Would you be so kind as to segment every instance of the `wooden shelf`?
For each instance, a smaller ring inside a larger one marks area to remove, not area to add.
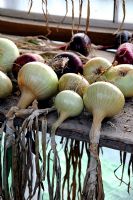
[[[124,108],[121,113],[116,116],[112,118],[107,118],[102,122],[101,135],[100,142],[100,146],[108,147],[110,148],[128,152],[133,152],[133,127],[132,129],[133,123],[133,98],[127,99]],[[67,120],[59,127],[57,132],[56,134],[62,137],[65,137],[74,139],[82,141],[89,141],[89,132],[91,127],[92,121],[92,116],[91,114],[84,111],[79,117],[72,118]],[[2,101],[0,104],[0,122],[3,122],[4,119],[6,114],[10,108],[12,106],[16,106],[19,99],[13,96],[12,96],[5,100],[7,101]],[[51,128],[52,124],[56,121],[57,117],[57,112],[53,112],[47,115],[48,125],[48,132],[50,133]],[[19,127],[22,123],[23,119],[17,118],[14,121],[15,125],[19,125]]]
[[[72,35],[72,27],[69,25],[63,25],[59,26],[55,23],[51,23],[49,24],[50,32],[48,32],[48,29],[45,22],[41,22],[33,20],[19,19],[11,17],[8,17],[0,16],[0,33],[7,34],[23,36],[39,35],[43,35],[48,36],[49,39],[60,41],[64,41],[66,42],[70,41],[70,39]],[[92,43],[97,44],[108,45],[112,45],[114,42],[115,36],[113,33],[117,30],[106,28],[108,29],[102,28],[92,28],[90,27],[87,34],[88,34],[91,39]],[[79,31],[85,32],[85,27],[80,27]],[[76,26],[75,28],[75,32],[77,32]]]

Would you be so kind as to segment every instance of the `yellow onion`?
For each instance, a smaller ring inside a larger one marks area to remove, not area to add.
[[[13,86],[12,87],[12,83],[10,79],[4,72],[0,71],[0,98],[5,98],[11,94]]]
[[[83,192],[85,195],[89,196],[89,199],[96,199],[96,188],[102,187],[97,192],[98,195],[104,196],[104,194],[102,186],[102,181],[101,170],[100,161],[98,153],[98,147],[100,135],[101,124],[102,120],[106,117],[111,117],[119,113],[123,108],[125,101],[123,93],[121,92],[119,88],[109,82],[99,81],[98,82],[92,83],[87,89],[84,94],[83,98],[84,104],[87,110],[92,113],[93,117],[93,122],[89,133],[90,145],[90,157],[89,168],[86,175],[84,183]],[[88,193],[86,194],[86,184],[88,185],[88,190],[87,188]],[[98,198],[101,199],[105,199],[102,197]]]
[[[20,70],[18,74],[18,85],[21,91],[21,97],[18,103],[18,107],[21,108],[25,108],[29,105],[31,104],[34,99],[40,100],[49,98],[54,95],[56,94],[58,87],[58,79],[56,74],[51,67],[46,64],[40,62],[34,61],[36,62],[30,62],[24,65]]]
[[[60,161],[56,147],[55,134],[57,129],[63,122],[65,120],[68,118],[78,116],[82,111],[84,106],[83,105],[83,101],[80,95],[75,92],[71,90],[63,90],[56,95],[54,105],[59,115],[55,122],[52,124],[51,131],[51,149],[52,149],[54,154],[53,157],[53,169],[55,169],[55,166],[59,167],[58,168],[59,170],[60,166]],[[55,181],[56,180],[52,179],[52,184],[50,185],[53,185],[52,187],[54,188],[54,183]],[[55,170],[54,170],[52,176],[55,174]],[[51,150],[50,151],[51,153]]]
[[[83,96],[83,94],[85,90],[89,84],[89,83],[84,77],[79,74],[71,73],[67,73],[63,75],[62,75],[60,79],[59,80],[59,91],[66,90],[72,90],[76,92],[81,96]]]
[[[5,38],[0,38],[0,71],[4,71],[2,72],[7,73],[11,71],[12,67],[13,64],[15,59],[19,56],[19,50],[14,42],[9,39]]]
[[[133,65],[129,64],[121,64],[114,67],[111,67],[104,75],[105,82],[106,81],[110,82],[115,85],[121,90],[125,97],[132,97],[133,95]]]
[[[93,114],[93,123],[92,127],[93,131],[93,140],[97,134],[97,132],[101,125],[101,121],[106,117],[111,117],[119,113],[122,109],[124,105],[125,101],[124,95],[123,94],[118,87],[108,82],[100,81],[99,81],[90,85],[85,92],[83,98],[84,103],[87,110]],[[98,136],[98,140],[97,138],[96,143],[99,141],[99,134]],[[91,131],[92,133],[92,130]]]
[[[101,74],[102,76],[104,72],[112,66],[111,62],[107,59],[103,57],[93,57],[95,58],[91,58],[88,62],[87,61],[83,68],[83,76],[87,79],[90,84],[99,80],[103,80],[101,78]]]
[[[54,123],[52,126],[51,131],[51,141],[52,149],[55,149],[55,133],[57,129],[63,122],[65,120],[70,117],[74,117],[80,115],[81,111],[82,112],[84,105],[83,106],[83,101],[79,94],[71,90],[63,90],[56,95],[54,104],[57,111],[59,115],[58,119]]]

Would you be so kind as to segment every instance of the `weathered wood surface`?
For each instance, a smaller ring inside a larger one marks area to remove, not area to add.
[[[120,113],[116,116],[115,117],[106,119],[103,121],[101,131],[100,146],[103,146],[115,149],[122,150],[129,152],[133,152],[133,98],[129,98],[131,99],[127,99],[124,108],[121,113]],[[92,121],[92,116],[91,114],[84,111],[79,117],[73,118],[67,120],[58,128],[57,135],[59,135],[65,137],[71,138],[82,141],[89,141],[89,131],[91,127]],[[0,102],[0,121],[4,121],[4,115],[7,113],[11,106],[13,106],[17,105],[18,99],[18,97],[13,96],[9,98]],[[48,132],[50,132],[51,127],[53,123],[57,118],[58,117],[56,112],[52,112],[52,113],[47,115],[48,123]],[[17,124],[17,119],[16,122]]]

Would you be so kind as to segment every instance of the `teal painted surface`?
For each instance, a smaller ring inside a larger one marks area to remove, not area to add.
[[[120,186],[120,181],[116,178],[114,174],[114,170],[120,165],[120,160],[119,151],[110,149],[108,148],[103,148],[103,155],[100,154],[100,158],[102,166],[102,174],[104,187],[105,195],[105,200],[133,200],[133,176],[131,172],[131,185],[132,189],[130,189],[130,193],[129,195],[127,191],[127,187],[123,182]],[[124,175],[124,180],[127,184],[129,180],[128,177],[128,171],[127,173],[128,166],[127,164],[129,160],[130,156],[129,152],[127,155],[125,170]],[[120,167],[116,174],[117,174],[118,177],[121,178],[121,173],[122,167]]]
[[[130,195],[127,191],[127,185],[126,186],[123,182],[120,186],[120,181],[116,178],[114,174],[114,170],[120,165],[120,152],[116,150],[114,150],[107,148],[104,147],[103,149],[102,147],[103,153],[100,152],[100,156],[102,171],[103,184],[104,188],[105,196],[105,200],[133,200],[133,176],[131,172],[131,184]],[[65,151],[61,150],[59,152],[59,156],[61,159],[62,179],[65,172],[65,159],[64,152]],[[124,180],[127,184],[129,181],[127,169],[128,169],[128,162],[131,154],[127,153],[126,163],[124,173]],[[82,181],[84,178],[86,170],[86,166],[87,158],[86,153],[85,153],[82,159]],[[44,191],[42,199],[45,200],[49,200],[47,184],[45,184],[45,191]],[[120,167],[116,174],[120,179],[121,177],[122,167]],[[61,146],[59,142],[58,145],[58,149],[61,149]],[[64,196],[66,196],[65,193]]]

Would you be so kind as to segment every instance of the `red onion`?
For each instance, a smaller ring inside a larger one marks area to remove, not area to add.
[[[43,57],[38,54],[34,53],[25,53],[17,57],[15,61],[14,62],[12,69],[12,72],[15,79],[17,79],[18,73],[19,71],[22,67],[24,65],[27,63],[35,61],[44,62],[44,61]]]
[[[56,55],[53,59],[52,64],[51,62],[52,66],[52,67],[56,73],[59,79],[63,74],[68,73],[76,73],[76,74],[78,73],[83,74],[83,64],[80,58],[76,53],[67,51],[65,52],[63,52]],[[63,59],[67,59],[64,65],[59,65],[58,62],[61,60],[62,63]],[[57,61],[57,65],[58,66],[54,67],[54,62],[56,62]]]
[[[89,37],[84,33],[77,33],[73,35],[69,44],[68,45],[67,49],[70,50],[78,52],[85,56],[88,56],[89,54],[90,47],[91,45],[91,41]]]
[[[119,32],[118,32],[115,37],[115,44],[116,45],[113,47],[117,49],[120,45],[124,43],[129,42],[132,37],[132,33],[126,30],[124,30]]]
[[[133,44],[128,42],[121,44],[117,50],[115,56],[114,61],[117,61],[117,64],[133,64]]]
[[[126,30],[122,30],[124,31],[121,31],[116,34],[115,33],[114,43],[111,45],[103,46],[101,45],[97,46],[97,49],[101,50],[112,49],[118,49],[120,45],[124,43],[132,41],[131,40],[133,35],[132,34],[132,33]]]

